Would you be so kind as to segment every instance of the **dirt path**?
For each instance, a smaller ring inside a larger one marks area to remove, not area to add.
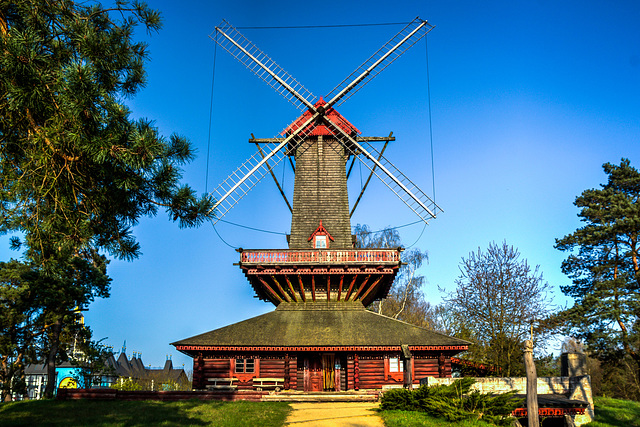
[[[350,427],[357,427],[361,426],[370,427],[384,427],[382,420],[375,411],[379,406],[379,402],[324,402],[320,403],[291,403],[292,410],[284,425],[294,427],[302,426],[331,427],[335,426]]]

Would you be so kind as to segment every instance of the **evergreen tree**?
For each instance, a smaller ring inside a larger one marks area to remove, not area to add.
[[[574,306],[562,313],[560,318],[565,321],[571,334],[583,340],[600,358],[618,361],[626,357],[634,360],[636,376],[639,380],[640,358],[640,277],[639,256],[640,244],[638,240],[640,232],[640,174],[637,169],[631,166],[629,159],[622,159],[620,165],[605,163],[603,168],[608,177],[608,182],[597,189],[586,190],[576,199],[575,204],[580,210],[578,215],[585,224],[574,232],[556,241],[556,248],[570,253],[562,265],[563,272],[572,278],[572,285],[561,287],[563,292],[574,299]],[[640,396],[640,389],[636,386],[636,393]],[[629,383],[637,384],[637,380]]]
[[[45,395],[52,396],[55,359],[64,322],[77,306],[83,307],[96,297],[108,297],[109,291],[105,254],[132,261],[141,251],[131,229],[142,216],[153,216],[162,208],[181,226],[195,226],[210,217],[211,199],[199,198],[191,188],[180,184],[181,166],[193,158],[192,148],[185,138],[175,135],[164,138],[148,119],[134,120],[124,101],[139,91],[145,83],[144,62],[148,56],[145,44],[133,41],[134,29],[140,24],[149,31],[157,31],[161,25],[160,14],[139,1],[117,0],[112,8],[105,8],[98,3],[63,0],[23,0],[19,2],[0,0],[0,233],[12,233],[11,247],[23,250],[24,263],[36,278],[38,297],[32,300],[40,304],[38,324],[45,330],[49,347],[47,357],[49,381]],[[0,295],[0,302],[9,299],[9,295]]]

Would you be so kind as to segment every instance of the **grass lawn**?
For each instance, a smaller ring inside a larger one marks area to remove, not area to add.
[[[7,403],[0,403],[0,426],[74,426],[78,425],[103,426],[206,426],[210,425],[221,426],[245,426],[249,425],[270,426],[282,426],[290,410],[289,404],[277,402],[248,402],[244,401],[232,402],[202,401],[194,400],[175,402],[143,401],[97,401],[81,400],[71,401],[42,400]]]
[[[595,397],[595,420],[582,427],[640,427],[640,402],[600,397]],[[450,423],[442,419],[431,417],[423,413],[406,411],[381,411],[380,414],[384,421],[387,427],[416,427],[420,426],[435,427],[486,427],[490,425],[479,421],[472,422]]]
[[[601,397],[595,397],[595,420],[583,427],[607,427],[611,426],[620,427],[640,427],[640,402]]]

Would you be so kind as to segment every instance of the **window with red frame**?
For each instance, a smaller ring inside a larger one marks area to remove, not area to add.
[[[235,372],[238,373],[254,373],[255,371],[255,363],[254,359],[252,359],[238,358],[237,360],[236,358],[235,368]]]

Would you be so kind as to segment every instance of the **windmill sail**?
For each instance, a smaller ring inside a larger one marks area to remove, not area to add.
[[[298,109],[303,111],[312,106],[316,97],[292,76],[288,73],[274,61],[225,20],[214,31],[215,36],[210,36],[217,44],[226,50],[249,70],[268,84]]]
[[[392,63],[417,42],[435,27],[426,21],[417,17],[393,37],[372,55],[359,67],[355,70],[341,82],[328,94],[324,98],[328,100],[328,107],[337,107],[343,103],[352,96]]]
[[[390,189],[425,222],[435,217],[441,209],[423,192],[390,162],[369,144],[360,145],[345,127],[344,121],[338,121],[328,112],[335,111],[333,107],[341,104],[393,62],[430,31],[434,27],[426,21],[416,18],[392,38],[328,94],[326,103],[321,100],[314,103],[314,95],[226,21],[216,28],[215,41],[251,71],[267,83],[299,109],[307,112],[285,129],[286,137],[271,146],[271,151],[265,156],[257,152],[216,188],[210,195],[218,202],[212,207],[218,211],[214,223],[224,215],[268,173],[269,169],[291,154],[299,155],[301,150],[308,150],[311,145],[303,143],[314,131],[317,126],[327,127],[349,154],[356,156]]]

